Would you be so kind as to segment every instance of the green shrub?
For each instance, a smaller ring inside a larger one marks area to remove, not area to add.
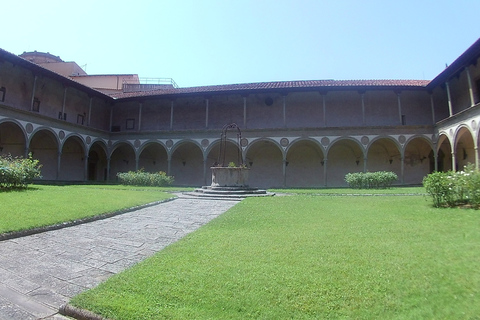
[[[450,171],[448,172],[435,172],[428,175],[423,179],[423,184],[426,189],[427,194],[428,194],[432,197],[434,206],[437,207],[448,206],[452,206],[456,201],[456,197],[454,187],[454,173]]]
[[[423,184],[426,189],[427,194],[431,196],[435,207],[452,207],[462,205],[469,205],[476,208],[480,208],[480,172],[472,165],[470,164],[465,167],[463,171],[453,172],[454,171],[442,172],[435,172],[426,176],[423,180]]]
[[[170,185],[174,182],[174,178],[171,176],[167,176],[165,172],[161,171],[156,173],[150,173],[146,172],[142,169],[137,171],[121,172],[117,173],[117,176],[121,184],[125,185],[146,186],[165,186]]]
[[[38,160],[33,160],[30,153],[28,158],[17,157],[13,157],[10,155],[0,156],[0,188],[4,189],[19,188],[24,188],[36,178],[41,178],[41,166]]]
[[[351,188],[362,189],[382,189],[390,187],[394,181],[398,180],[398,176],[393,172],[380,171],[376,172],[367,172],[365,173],[361,172],[353,173],[349,173],[345,176],[345,180]]]

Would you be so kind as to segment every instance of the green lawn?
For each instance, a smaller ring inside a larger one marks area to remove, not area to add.
[[[160,191],[168,189],[115,186],[86,186],[82,185],[76,186],[60,186],[32,185],[25,190],[0,192],[1,213],[0,218],[0,233],[24,230],[51,225],[112,212],[173,197],[173,195]]]
[[[110,279],[96,288],[79,295],[71,301],[72,305],[90,310],[112,319],[379,319],[475,319],[480,313],[480,215],[478,211],[457,209],[435,209],[425,196],[400,196],[362,197],[297,195],[286,197],[251,198],[243,201],[223,215],[147,260]]]
[[[426,194],[426,189],[422,186],[423,187],[393,187],[386,189],[363,189],[341,188],[326,188],[308,189],[304,188],[290,189],[272,189],[268,191],[284,194],[297,194],[320,195],[353,195],[376,194],[374,195],[382,194],[396,195],[403,194]]]

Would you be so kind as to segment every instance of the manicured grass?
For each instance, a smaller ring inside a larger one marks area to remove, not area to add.
[[[161,191],[157,188],[137,189],[133,187],[115,186],[59,186],[33,185],[25,190],[0,192],[1,213],[0,218],[0,233],[24,230],[56,224],[116,211],[173,197],[173,195]]]
[[[285,189],[272,189],[268,191],[279,193],[296,194],[323,195],[348,195],[371,194],[391,194],[389,195],[398,194],[426,194],[426,191],[424,187],[392,187],[387,189],[364,189],[342,188],[327,188],[305,189],[301,188]]]
[[[375,197],[317,196],[298,196],[246,199],[220,217],[145,261],[114,277],[92,290],[75,297],[70,303],[114,319],[404,319],[474,319],[480,314],[480,216],[478,211],[457,209],[436,209],[422,196],[389,196]]]

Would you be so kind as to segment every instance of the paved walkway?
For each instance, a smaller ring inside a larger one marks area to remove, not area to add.
[[[214,200],[205,200],[181,197],[175,200],[103,220],[67,228],[0,242],[0,320],[65,319],[57,313],[60,306],[68,302],[70,298],[87,289],[94,287],[112,275],[117,273],[150,256],[216,217],[235,205],[238,201]]]

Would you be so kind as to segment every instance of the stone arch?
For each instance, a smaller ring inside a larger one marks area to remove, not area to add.
[[[118,172],[122,172],[135,171],[136,167],[136,160],[134,148],[130,143],[126,142],[117,142],[112,148],[110,159],[110,167],[109,180],[117,180],[116,176]]]
[[[170,149],[170,153],[172,156],[176,149],[186,143],[190,143],[194,145],[199,148],[202,152],[203,155],[203,149],[201,145],[197,141],[190,139],[183,139],[181,140],[176,142]]]
[[[240,147],[234,139],[227,139],[226,142],[227,146],[226,147],[226,151],[225,162],[227,166],[229,162],[234,162],[237,166],[242,159],[238,159],[239,151],[242,158],[242,151]],[[207,165],[212,165],[218,161],[218,157],[220,149],[220,145],[221,141],[220,139],[214,141],[205,149],[205,153],[207,162]]]
[[[371,172],[380,171],[388,171],[396,173],[399,178],[401,177],[401,148],[397,141],[391,137],[387,136],[379,136],[372,140],[369,144],[367,148],[367,163],[366,170]]]
[[[348,186],[345,180],[345,174],[356,172],[364,172],[364,159],[365,157],[363,148],[357,140],[349,137],[343,137],[334,140],[327,150],[327,170],[326,185],[332,187]]]
[[[423,136],[413,136],[405,143],[404,150],[404,163],[403,184],[421,184],[424,177],[435,170],[435,161],[433,147],[431,141]]]
[[[26,142],[26,135],[21,125],[15,121],[8,120],[0,121],[0,155],[6,155],[10,154],[15,157],[20,156],[25,156]]]
[[[258,139],[251,143],[245,151],[246,164],[250,169],[249,180],[249,184],[254,187],[270,188],[273,187],[281,187],[284,185],[283,172],[283,161],[284,157],[282,148],[274,141],[270,139]]]
[[[440,133],[438,138],[437,147],[437,171],[444,172],[454,169],[452,167],[452,145],[450,140],[448,136],[444,133]]]
[[[166,172],[168,171],[168,154],[166,148],[160,143],[156,141],[151,141],[146,143],[138,150],[139,154],[138,163],[138,168],[141,169],[143,168],[146,172],[157,172],[161,171]]]
[[[107,154],[107,146],[104,141],[100,140],[95,140],[91,145],[88,151],[87,177],[88,181],[106,181],[108,177],[107,170],[108,165]]]
[[[85,180],[85,146],[83,140],[80,136],[74,135],[69,135],[63,142],[61,149],[59,179],[62,180],[81,181]]]
[[[476,163],[475,148],[474,136],[470,129],[465,126],[460,126],[456,131],[454,137],[454,143],[455,161],[456,170],[463,170],[464,166]]]
[[[285,161],[286,180],[285,185],[291,187],[319,187],[324,185],[324,150],[317,141],[310,139],[297,139],[290,144],[286,151],[286,163]]]
[[[174,176],[175,181],[175,185],[188,186],[201,186],[204,182],[205,169],[204,166],[204,156],[201,147],[193,141],[189,140],[183,140],[183,141],[175,145],[171,152],[170,175]]]
[[[58,177],[58,164],[59,142],[54,132],[47,128],[37,130],[31,135],[29,145],[29,152],[31,152],[34,159],[38,159],[42,166],[41,171],[42,176],[44,180],[56,180]]]

